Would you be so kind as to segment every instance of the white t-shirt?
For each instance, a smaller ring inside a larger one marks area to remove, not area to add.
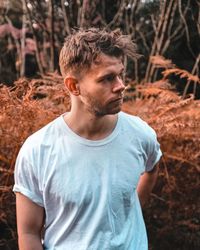
[[[162,154],[154,130],[139,118],[120,112],[118,116],[117,124],[112,133],[105,139],[94,141],[83,138],[74,133],[66,124],[62,115],[29,137],[22,147],[17,158],[15,170],[15,183],[13,191],[20,192],[39,205],[45,208],[45,225],[44,249],[55,250],[147,250],[148,246],[145,226],[136,189],[140,175],[145,171],[150,171],[158,161]]]

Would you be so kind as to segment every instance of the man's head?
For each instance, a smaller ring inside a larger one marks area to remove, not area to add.
[[[82,114],[88,112],[98,117],[110,114],[115,114],[121,110],[123,98],[123,92],[125,88],[122,77],[124,68],[123,61],[123,57],[127,56],[133,58],[137,57],[135,45],[131,40],[129,36],[122,35],[120,31],[113,31],[109,32],[103,29],[103,30],[93,28],[85,30],[81,29],[68,36],[60,54],[60,67],[62,75],[64,78],[64,83],[70,94],[72,107],[76,107],[76,111],[81,111]]]
[[[82,29],[75,31],[67,37],[63,47],[61,51],[59,60],[61,73],[64,78],[69,74],[77,77],[84,71],[90,68],[93,63],[98,63],[98,57],[102,54],[118,58],[126,56],[133,58],[137,57],[135,44],[132,42],[130,37],[126,35],[122,35],[120,31],[118,30],[108,32],[104,29],[91,28],[89,29]]]

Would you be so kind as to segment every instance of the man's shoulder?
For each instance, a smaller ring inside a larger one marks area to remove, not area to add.
[[[26,140],[24,144],[29,145],[29,147],[34,147],[38,146],[42,144],[47,144],[51,142],[55,139],[59,132],[59,122],[61,118],[59,117],[56,118],[41,128],[29,136]]]
[[[140,128],[143,127],[148,127],[146,128],[150,127],[147,123],[147,122],[143,120],[143,119],[138,116],[130,114],[124,112],[120,112],[120,116],[123,122],[131,125],[132,126],[136,126]]]
[[[123,123],[126,130],[129,130],[138,135],[142,135],[140,136],[145,137],[151,136],[150,135],[155,133],[154,129],[145,121],[141,118],[138,116],[132,115],[124,112],[120,112],[120,115]]]

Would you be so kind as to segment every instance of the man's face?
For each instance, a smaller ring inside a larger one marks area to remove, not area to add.
[[[104,54],[99,56],[97,63],[93,63],[91,67],[82,77],[79,82],[80,93],[79,97],[81,101],[81,105],[84,105],[84,107],[88,111],[96,116],[103,116],[109,114],[113,114],[118,113],[121,109],[122,104],[123,100],[123,92],[125,88],[124,84],[122,80],[122,75],[124,68],[122,63],[121,58],[111,57]]]

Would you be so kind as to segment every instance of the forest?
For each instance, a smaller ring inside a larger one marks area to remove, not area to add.
[[[129,35],[136,44],[140,57],[132,61],[125,57],[125,72],[124,79],[126,87],[122,110],[128,113],[139,116],[155,129],[160,143],[163,156],[159,165],[160,169],[158,179],[150,198],[149,202],[143,210],[149,242],[149,250],[195,250],[200,249],[200,197],[199,193],[200,179],[200,13],[200,0],[57,0],[18,0],[0,0],[0,170],[0,250],[17,250],[17,240],[15,206],[15,195],[12,191],[14,180],[13,174],[17,155],[23,143],[28,136],[52,120],[70,109],[70,98],[64,86],[58,63],[59,54],[66,37],[78,28],[97,27],[104,28],[108,30],[120,29],[123,33]]]

